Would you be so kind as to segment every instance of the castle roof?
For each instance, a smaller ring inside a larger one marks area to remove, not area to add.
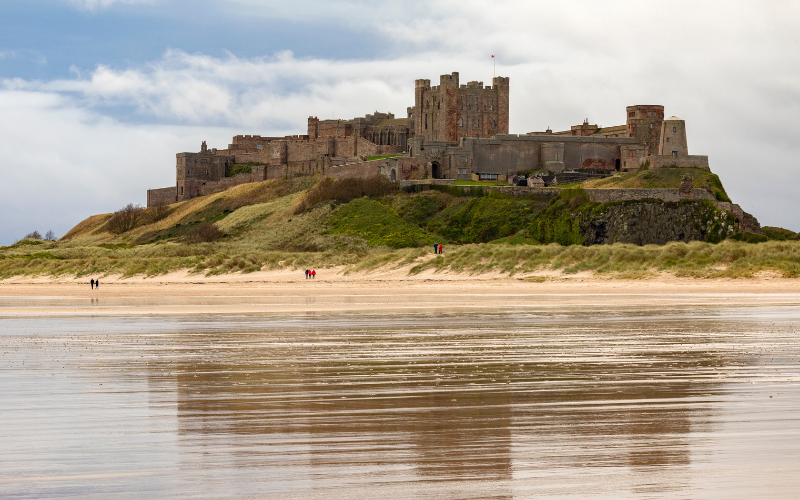
[[[664,120],[666,121],[682,121],[681,119],[675,116],[672,116],[666,119]]]
[[[405,125],[409,124],[407,118],[397,118],[395,119],[382,119],[377,121],[375,125],[378,126]]]
[[[606,133],[612,131],[618,131],[627,130],[627,125],[617,125],[619,126],[614,126],[599,128],[596,133]]]

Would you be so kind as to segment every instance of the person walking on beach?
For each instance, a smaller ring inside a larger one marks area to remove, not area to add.
[[[436,244],[434,244],[434,254],[438,254],[439,250],[438,252],[439,245],[438,243]]]
[[[306,269],[305,272],[305,278],[308,279],[309,279],[310,270],[308,269]]]
[[[95,280],[92,278],[90,282],[92,290],[93,289],[94,289],[95,284]]]
[[[443,254],[443,244],[439,244],[439,252],[437,253],[442,254]]]
[[[316,271],[314,270],[311,271],[312,279],[315,279],[316,275]]]
[[[95,281],[95,288],[99,288],[99,279],[98,279],[96,280]]]

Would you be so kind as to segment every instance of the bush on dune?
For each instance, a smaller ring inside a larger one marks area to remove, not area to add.
[[[312,188],[295,208],[294,214],[300,214],[321,203],[329,201],[334,201],[341,204],[349,203],[351,201],[365,196],[370,197],[380,197],[399,191],[396,183],[389,180],[383,176],[375,176],[366,179],[358,178],[351,178],[337,179],[327,178],[322,180]]]
[[[191,243],[212,242],[224,237],[224,232],[222,231],[216,226],[207,222],[203,222],[189,230],[186,236],[186,242]]]

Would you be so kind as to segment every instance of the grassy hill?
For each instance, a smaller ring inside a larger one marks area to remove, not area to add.
[[[651,189],[662,188],[679,188],[683,177],[687,174],[691,174],[694,188],[709,188],[718,201],[730,202],[718,176],[710,172],[692,168],[663,168],[655,170],[647,170],[629,173],[620,173],[606,178],[587,181],[580,187],[587,188],[647,188]]]
[[[165,209],[142,209],[129,230],[113,232],[115,214],[96,214],[79,223],[59,241],[24,240],[0,250],[0,279],[20,275],[155,275],[183,269],[206,275],[285,268],[348,266],[355,270],[367,270],[386,265],[413,265],[413,273],[425,269],[479,272],[494,270],[516,273],[540,269],[591,270],[632,277],[663,270],[698,276],[743,276],[767,269],[789,276],[800,275],[800,242],[788,241],[796,236],[774,227],[777,240],[757,245],[729,240],[718,245],[699,243],[639,247],[624,245],[589,247],[535,244],[541,221],[570,220],[570,215],[584,203],[579,190],[568,190],[550,203],[533,197],[515,197],[449,188],[406,193],[384,179],[335,181],[297,177],[242,185],[224,192],[170,205]],[[677,187],[683,175],[679,168],[620,175],[590,183],[611,187]],[[715,175],[693,170],[694,186],[723,190]],[[428,246],[435,242],[447,243],[447,254],[434,259]],[[543,241],[562,241],[553,237]],[[576,243],[568,238],[561,243]]]

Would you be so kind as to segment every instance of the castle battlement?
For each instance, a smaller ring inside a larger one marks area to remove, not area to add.
[[[321,119],[310,114],[307,120],[307,133],[274,137],[251,134],[234,136],[226,150],[211,149],[203,142],[199,153],[180,153],[176,155],[176,187],[152,190],[151,197],[160,201],[174,191],[176,201],[230,187],[239,183],[299,175],[338,175],[375,174],[375,164],[365,158],[405,153],[403,162],[385,160],[379,171],[395,180],[424,179],[442,179],[455,180],[512,178],[519,171],[612,173],[618,171],[634,171],[647,164],[652,168],[663,168],[674,165],[708,169],[708,157],[689,155],[684,121],[674,117],[665,120],[662,105],[637,105],[625,107],[625,124],[605,127],[590,123],[588,118],[567,130],[509,134],[510,78],[503,76],[493,77],[491,87],[478,79],[461,85],[458,71],[439,76],[439,85],[431,86],[431,79],[415,79],[414,105],[407,107],[405,118],[396,118],[393,113],[376,111],[351,119]],[[234,164],[251,164],[251,174],[231,176]]]

